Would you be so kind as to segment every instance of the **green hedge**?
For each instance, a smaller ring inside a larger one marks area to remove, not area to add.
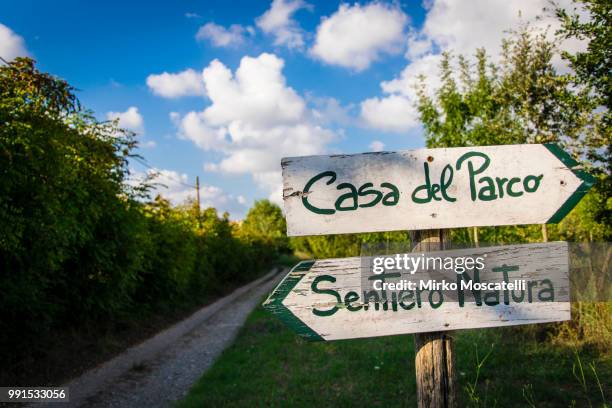
[[[25,353],[55,330],[78,327],[88,322],[98,322],[140,316],[149,311],[200,303],[209,296],[222,293],[258,276],[286,246],[282,216],[279,208],[266,202],[259,202],[246,218],[245,225],[262,224],[259,228],[242,228],[211,208],[201,212],[192,206],[174,207],[159,197],[151,203],[143,200],[148,186],[129,187],[126,182],[128,160],[135,145],[133,135],[118,128],[115,123],[101,123],[80,107],[73,90],[67,83],[37,70],[32,60],[18,59],[0,69],[0,349],[13,351],[15,357]]]

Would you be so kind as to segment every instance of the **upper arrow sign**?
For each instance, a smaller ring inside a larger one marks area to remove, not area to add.
[[[530,144],[497,146],[415,150],[344,155],[295,157],[282,159],[284,189],[283,195],[290,236],[481,226],[555,223],[560,221],[579,201],[594,183],[594,179],[587,173],[577,167],[578,163],[556,144]]]

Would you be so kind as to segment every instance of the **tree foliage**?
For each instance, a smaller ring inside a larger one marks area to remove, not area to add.
[[[241,226],[241,233],[251,239],[284,251],[288,250],[288,242],[286,234],[286,223],[285,218],[279,207],[267,200],[260,200],[255,202],[253,206],[248,212]]]
[[[609,148],[609,136],[602,133],[601,116],[590,101],[591,90],[584,86],[577,86],[573,74],[558,74],[553,64],[553,58],[560,53],[555,43],[547,40],[546,33],[536,33],[528,26],[523,26],[503,40],[500,62],[493,62],[484,49],[477,50],[473,60],[461,55],[455,58],[449,53],[444,53],[440,68],[441,87],[435,92],[427,88],[424,76],[418,89],[418,108],[425,132],[427,147],[444,147],[557,142],[568,150],[605,184],[609,179],[604,170],[608,163],[595,153]],[[592,213],[605,213],[608,199],[603,199],[601,190],[596,188],[560,228],[551,230],[551,238],[561,238],[566,236],[601,239],[609,239],[611,230],[610,224],[601,216],[593,218]],[[480,228],[480,240],[492,242],[527,242],[541,238],[537,228],[527,227]],[[598,229],[568,231],[570,225],[580,229],[580,225],[590,225],[591,221],[601,225]],[[579,215],[588,217],[583,222],[571,218]],[[470,237],[464,233],[454,232],[466,240]]]
[[[605,0],[573,0],[576,7],[571,12],[557,6],[555,12],[562,25],[559,33],[563,38],[581,40],[586,42],[586,49],[575,53],[563,52],[563,56],[569,63],[573,71],[571,77],[575,87],[584,89],[588,94],[586,102],[596,118],[594,129],[594,133],[600,136],[602,141],[599,147],[588,151],[588,158],[592,161],[604,164],[597,171],[599,181],[594,190],[593,217],[601,224],[607,226],[607,240],[611,239],[612,235],[609,230],[612,223],[612,180],[610,176],[612,172],[612,53],[612,2]],[[579,7],[582,13],[577,13]]]
[[[570,76],[558,75],[551,62],[557,50],[554,44],[547,40],[544,33],[536,34],[527,25],[503,40],[501,58],[498,63],[493,62],[484,49],[477,50],[473,61],[460,54],[456,59],[449,53],[444,53],[440,68],[441,88],[432,96],[423,77],[418,90],[419,99],[418,108],[425,130],[427,147],[439,147],[558,142],[570,147],[584,147],[589,141],[585,128],[590,120],[590,108],[581,102],[584,94],[570,90]]]

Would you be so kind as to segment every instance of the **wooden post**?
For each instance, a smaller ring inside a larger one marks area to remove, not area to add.
[[[542,238],[543,242],[548,242],[548,233],[547,226],[546,224],[542,224]]]
[[[474,243],[475,247],[478,248],[479,246],[479,240],[478,227],[473,227]]]
[[[444,408],[457,407],[454,346],[453,339],[448,332],[431,332],[415,334],[414,338],[416,355],[415,360],[417,399],[419,408]],[[423,252],[447,249],[450,245],[450,230],[420,230],[410,232],[414,252]]]

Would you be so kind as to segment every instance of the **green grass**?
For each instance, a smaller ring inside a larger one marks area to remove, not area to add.
[[[305,407],[416,406],[414,372],[414,352],[413,337],[409,335],[378,338],[315,343],[301,340],[270,314],[259,307],[251,315],[232,346],[227,349],[213,366],[196,384],[178,407],[259,406],[274,407],[301,406]],[[609,358],[593,350],[583,349],[576,354],[574,349],[526,338],[518,328],[498,328],[494,329],[461,331],[456,333],[457,372],[460,390],[461,406],[504,407],[535,406],[540,407],[604,407],[601,391],[609,398],[612,376],[612,365]],[[591,363],[595,369],[596,377],[590,367]]]

